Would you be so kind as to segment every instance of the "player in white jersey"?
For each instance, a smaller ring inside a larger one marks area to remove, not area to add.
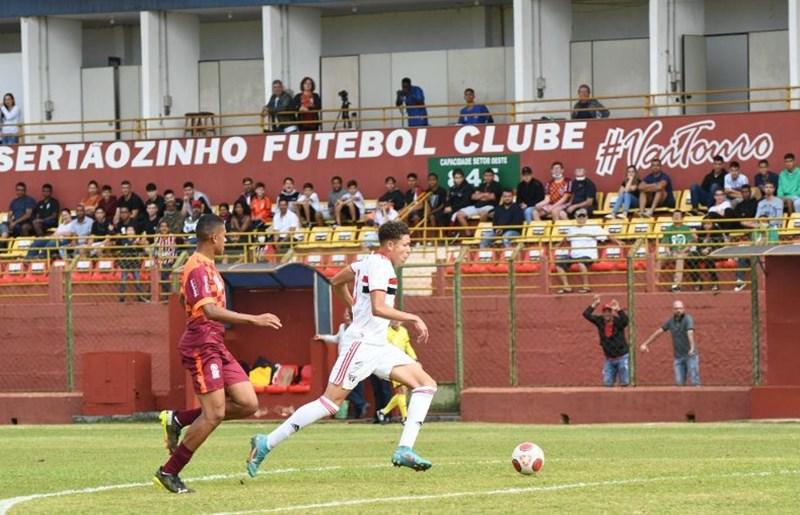
[[[414,452],[413,447],[437,388],[436,382],[423,370],[422,366],[387,341],[387,330],[390,320],[410,323],[416,330],[420,344],[428,340],[428,329],[420,317],[394,308],[397,283],[394,267],[403,264],[410,254],[410,236],[408,226],[401,221],[392,221],[381,226],[378,232],[380,247],[376,252],[340,271],[331,281],[335,291],[353,311],[353,321],[346,331],[340,346],[340,352],[329,378],[329,383],[322,397],[301,407],[269,435],[259,434],[251,438],[251,450],[247,463],[248,474],[253,477],[269,452],[300,429],[337,412],[340,405],[356,385],[371,374],[402,383],[411,389],[412,394],[408,409],[408,416],[397,448],[391,458],[394,466],[404,466],[417,470],[427,470],[432,464]],[[347,287],[352,281],[354,285],[352,293]]]

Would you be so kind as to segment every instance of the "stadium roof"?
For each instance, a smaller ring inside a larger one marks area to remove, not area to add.
[[[771,256],[800,256],[800,244],[787,244],[782,245],[760,245],[732,246],[721,248],[711,253],[711,257],[737,258]]]
[[[324,277],[312,268],[302,264],[294,263],[276,266],[271,264],[257,263],[243,264],[218,265],[218,269],[224,279],[231,288],[266,289],[313,288],[316,275],[327,281]]]

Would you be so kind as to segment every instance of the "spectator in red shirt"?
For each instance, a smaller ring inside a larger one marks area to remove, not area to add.
[[[101,191],[101,198],[96,206],[102,208],[105,212],[106,218],[113,220],[116,218],[117,204],[116,198],[113,194],[112,186],[108,185],[103,185]]]
[[[533,214],[534,220],[539,221],[546,218],[550,218],[553,220],[559,220],[561,211],[569,204],[571,197],[571,182],[569,178],[564,177],[563,164],[557,161],[551,165],[551,174],[552,180],[547,183],[545,189],[545,199],[536,205]]]
[[[264,184],[260,182],[256,184],[255,193],[257,194],[250,200],[250,208],[251,222],[254,228],[269,225],[272,217],[272,205],[270,199],[266,196]]]

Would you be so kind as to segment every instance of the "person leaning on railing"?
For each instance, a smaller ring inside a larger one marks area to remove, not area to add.
[[[460,111],[460,115],[457,122],[460,125],[468,125],[494,123],[494,121],[487,106],[475,103],[475,92],[471,87],[464,90],[464,97],[466,104]]]
[[[408,118],[408,127],[428,126],[428,114],[425,105],[425,99],[423,90],[419,86],[413,85],[411,79],[407,77],[401,80],[401,89],[396,92],[396,100],[395,105],[402,110],[402,106],[405,106],[406,114]]]
[[[585,84],[581,84],[578,89],[578,101],[574,104],[571,119],[584,119],[607,118],[610,116],[610,112],[596,99],[591,97],[591,88]]]
[[[284,88],[282,81],[275,79],[272,83],[272,94],[261,112],[261,116],[265,121],[265,131],[278,132],[283,132],[296,123],[296,114],[292,108],[292,97]]]
[[[141,293],[140,272],[142,252],[142,241],[138,236],[141,232],[138,223],[132,216],[128,207],[124,205],[118,208],[119,220],[115,227],[116,236],[112,243],[119,258],[118,263],[121,274],[121,279],[119,285],[119,302],[125,302],[128,281],[133,280],[136,293]]]

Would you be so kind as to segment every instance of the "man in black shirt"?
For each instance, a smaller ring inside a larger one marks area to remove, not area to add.
[[[532,169],[526,165],[521,172],[521,181],[517,187],[517,202],[524,213],[525,221],[530,223],[533,219],[533,213],[535,209],[535,205],[544,200],[545,195],[543,183],[533,177]]]
[[[142,225],[142,233],[151,236],[157,234],[159,231],[159,223],[161,219],[159,215],[159,208],[155,202],[148,202],[146,206],[146,214],[145,219]]]
[[[137,222],[143,220],[145,215],[144,210],[144,204],[142,200],[137,194],[132,191],[131,183],[125,179],[121,184],[121,189],[122,193],[117,199],[117,213],[115,219],[117,223],[121,220],[120,213],[120,207],[126,207],[131,219]]]
[[[439,183],[437,174],[431,173],[428,176],[428,188],[427,190],[428,196],[427,200],[429,211],[430,220],[429,221],[432,226],[448,226],[448,216],[445,212],[445,208],[448,200],[448,192]]]
[[[454,185],[448,190],[447,201],[444,211],[445,215],[449,216],[451,223],[455,221],[457,216],[462,210],[473,206],[473,202],[472,197],[475,191],[473,187],[465,181],[465,176],[463,170],[459,169],[455,169],[452,174]]]
[[[155,203],[157,207],[159,217],[163,216],[164,209],[165,205],[164,197],[158,194],[157,188],[156,184],[151,182],[147,184],[145,188],[146,192],[146,199],[144,199],[145,206],[151,202]]]
[[[613,386],[617,378],[619,386],[626,386],[630,383],[629,362],[629,348],[625,335],[625,330],[628,324],[628,317],[615,299],[603,306],[602,316],[594,315],[594,311],[600,304],[600,297],[595,295],[592,303],[583,313],[583,317],[597,327],[600,339],[600,344],[606,357],[603,369],[603,382],[605,386]]]
[[[571,184],[571,196],[569,204],[565,209],[559,212],[560,219],[575,218],[575,213],[579,210],[584,208],[587,212],[587,216],[591,218],[595,204],[595,200],[597,196],[597,192],[596,185],[586,176],[586,172],[584,168],[577,168],[575,171],[575,177]]]
[[[490,169],[486,169],[483,174],[483,181],[476,191],[472,195],[473,205],[465,207],[456,213],[456,219],[461,226],[468,226],[470,217],[479,216],[481,221],[486,221],[497,206],[502,195],[502,188],[495,178],[494,170]]]
[[[112,245],[110,237],[115,231],[113,222],[107,218],[105,210],[101,207],[97,207],[94,214],[95,216],[91,231],[92,239],[91,247],[99,250],[93,250],[92,255],[98,255],[102,252],[100,248]]]
[[[731,211],[731,218],[740,220],[729,225],[731,229],[746,228],[759,228],[759,223],[755,220],[758,207],[758,200],[752,197],[752,191],[749,185],[745,185],[740,189],[741,199]]]
[[[405,198],[402,192],[396,188],[396,178],[390,176],[385,179],[385,184],[387,191],[378,198],[379,202],[391,202],[395,210],[400,211],[405,205]]]
[[[255,195],[253,179],[250,177],[244,177],[242,180],[242,193],[234,203],[239,202],[243,205],[244,213],[249,216],[250,214],[250,201]]]
[[[513,238],[521,236],[521,227],[524,222],[524,214],[519,204],[515,203],[513,198],[514,194],[511,189],[504,189],[502,195],[500,203],[494,211],[493,219],[494,233],[492,237],[482,238],[480,246],[484,248],[491,246],[502,238],[503,246],[507,248],[512,246],[514,242]]]
[[[701,202],[707,208],[714,205],[714,194],[716,190],[720,189],[724,190],[724,179],[728,172],[724,167],[724,159],[719,154],[713,158],[713,168],[704,178],[701,184],[694,184],[690,187],[692,211],[696,215]]]
[[[33,216],[32,225],[36,236],[41,237],[45,235],[49,229],[55,228],[58,224],[58,216],[60,212],[60,206],[58,200],[52,197],[52,187],[49,183],[42,186],[42,200],[38,202],[33,212]]]

